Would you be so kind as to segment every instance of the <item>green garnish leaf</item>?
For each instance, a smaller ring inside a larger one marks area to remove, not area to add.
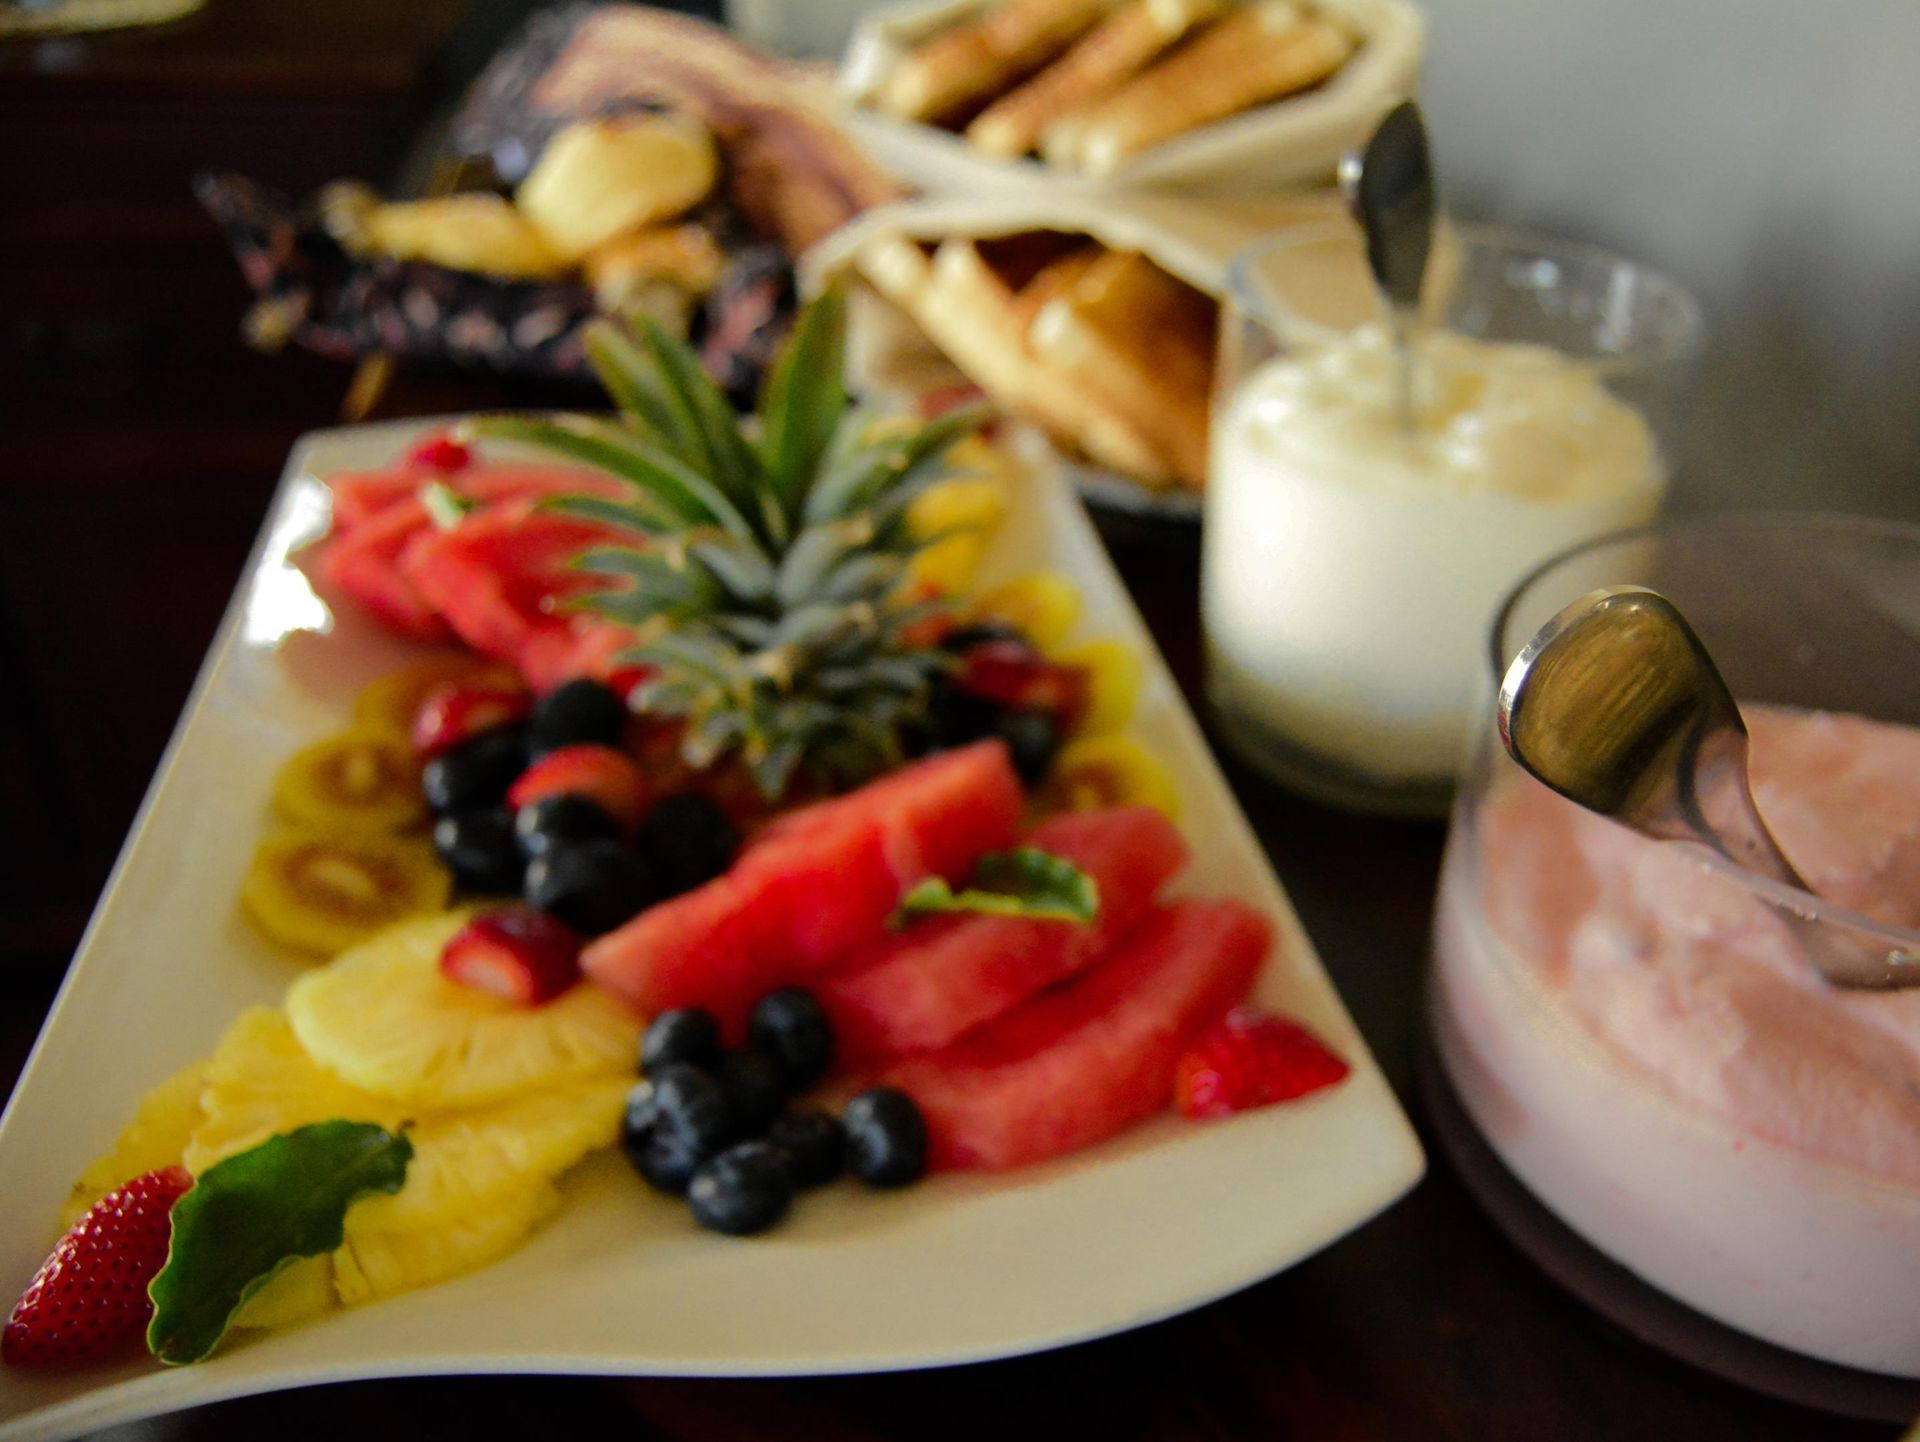
[[[928,878],[910,889],[902,899],[891,922],[896,928],[925,915],[963,913],[1064,920],[1086,924],[1097,916],[1099,901],[1095,880],[1064,858],[1037,848],[1025,847],[981,857],[970,885],[956,893],[942,877]]]
[[[454,528],[478,504],[440,481],[433,481],[421,487],[418,496],[434,524],[442,530]]]
[[[295,1259],[331,1252],[343,1242],[345,1212],[355,1199],[370,1192],[395,1193],[401,1188],[414,1150],[406,1137],[367,1123],[331,1119],[270,1138],[209,1168],[173,1207],[169,1259],[147,1289],[155,1307],[147,1336],[149,1350],[164,1363],[179,1365],[202,1360],[214,1350],[243,1303]]]

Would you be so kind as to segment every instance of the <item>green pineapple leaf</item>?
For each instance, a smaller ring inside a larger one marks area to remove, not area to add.
[[[612,321],[600,318],[586,327],[584,343],[589,362],[614,403],[633,428],[685,464],[698,465],[703,457],[696,437],[682,433],[673,414],[655,388],[657,372],[628,334]]]
[[[851,403],[844,381],[846,326],[845,294],[836,288],[823,293],[802,315],[767,379],[760,403],[762,426],[760,452],[773,494],[791,526],[798,524],[801,504]]]

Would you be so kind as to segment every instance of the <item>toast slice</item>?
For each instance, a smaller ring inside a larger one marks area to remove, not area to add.
[[[1115,411],[1125,415],[1176,477],[1195,490],[1203,487],[1207,468],[1208,418],[1218,320],[1218,308],[1209,297],[1164,271],[1140,253],[1106,251],[1040,304],[1026,333],[1030,350],[1042,363],[1080,389],[1104,398]]]
[[[855,261],[863,275],[880,293],[907,313],[965,374],[998,401],[1097,463],[1151,484],[1166,485],[1174,479],[1169,468],[1126,415],[1037,358],[1025,344],[1026,323],[1036,303],[1044,304],[1099,254],[1084,238],[1045,233],[1031,233],[993,240],[947,239],[932,249],[901,237],[881,237],[862,248]],[[1023,305],[1022,294],[1037,287],[1035,295]]]
[[[987,153],[1012,159],[1033,152],[1048,127],[1065,116],[1099,103],[1198,26],[1223,12],[1226,0],[1132,0],[1100,22],[1060,58],[986,108],[964,131],[967,141]]]
[[[1291,0],[1255,0],[1210,25],[1091,109],[1061,118],[1042,140],[1042,150],[1051,162],[1101,176],[1113,174],[1126,160],[1167,140],[1317,84],[1336,72],[1353,52],[1357,42],[1349,32],[1326,19],[1311,17]]]
[[[938,32],[898,62],[874,98],[880,110],[906,120],[933,123],[981,105],[1015,81],[1048,62],[1102,19],[1114,0],[1000,0],[975,16]]]

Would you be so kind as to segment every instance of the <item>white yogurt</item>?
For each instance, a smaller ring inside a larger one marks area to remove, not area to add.
[[[1601,533],[1651,521],[1664,494],[1666,475],[1645,418],[1610,392],[1590,368],[1549,349],[1428,332],[1417,341],[1416,429],[1408,436],[1397,414],[1395,360],[1382,329],[1368,326],[1318,350],[1278,359],[1252,372],[1215,415],[1202,597],[1215,699],[1235,727],[1278,738],[1360,777],[1388,785],[1451,776],[1460,757],[1486,625],[1498,600],[1525,571],[1559,549]]]

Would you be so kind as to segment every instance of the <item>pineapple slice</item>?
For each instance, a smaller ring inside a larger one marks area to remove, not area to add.
[[[1178,791],[1166,766],[1132,735],[1089,735],[1073,739],[1061,750],[1039,798],[1042,809],[1049,812],[1098,809],[1129,805],[1151,805],[1170,818],[1179,819]]]
[[[1079,593],[1067,579],[1051,573],[1038,572],[1007,580],[983,593],[974,606],[973,619],[1000,621],[1020,631],[1034,647],[1049,652],[1065,639],[1079,619],[1081,604]]]
[[[409,1134],[415,1150],[404,1187],[396,1194],[364,1198],[348,1212],[344,1243],[333,1256],[340,1298],[350,1304],[433,1282],[479,1266],[507,1252],[559,1203],[551,1181],[591,1152],[610,1146],[617,1137],[630,1077],[616,1076],[553,1089],[476,1111],[427,1120]]]
[[[294,1031],[311,1056],[360,1088],[418,1107],[445,1109],[483,1105],[532,1090],[613,1075],[630,1076],[637,1056],[640,1024],[618,1001],[590,985],[581,985],[543,1006],[528,1008],[444,979],[437,968],[442,948],[468,917],[456,912],[402,922],[298,980],[290,988],[285,1005]]]
[[[349,1218],[347,1241],[330,1257],[338,1298],[348,1307],[438,1282],[487,1265],[510,1252],[557,1209],[561,1197],[552,1183],[543,1181],[513,1189],[490,1202],[487,1211],[456,1216],[445,1224],[423,1230],[356,1233]]]
[[[200,1106],[202,1117],[184,1148],[183,1163],[196,1175],[220,1160],[258,1144],[269,1136],[314,1122],[339,1118],[395,1127],[410,1115],[405,1105],[362,1091],[313,1061],[301,1045],[286,1017],[274,1008],[257,1007],[244,1012],[229,1029],[206,1064]]]
[[[262,1329],[285,1326],[331,1310],[337,1303],[334,1260],[331,1254],[297,1259],[246,1300],[232,1321],[235,1327]]]
[[[1099,639],[1063,649],[1052,658],[1062,664],[1081,668],[1088,677],[1087,704],[1077,723],[1076,734],[1090,736],[1122,731],[1131,718],[1143,683],[1144,663],[1134,647],[1115,639]]]
[[[64,1233],[106,1193],[147,1172],[180,1163],[191,1135],[202,1119],[201,1098],[206,1062],[195,1061],[152,1089],[139,1103],[133,1119],[117,1138],[111,1150],[91,1164],[76,1182],[61,1214],[60,1225]]]
[[[928,586],[947,595],[963,591],[971,584],[991,535],[1006,511],[1005,483],[987,476],[964,476],[934,484],[913,501],[907,511],[907,526],[916,538],[928,542],[908,563],[905,576],[910,585]],[[966,443],[953,447],[957,454]]]

